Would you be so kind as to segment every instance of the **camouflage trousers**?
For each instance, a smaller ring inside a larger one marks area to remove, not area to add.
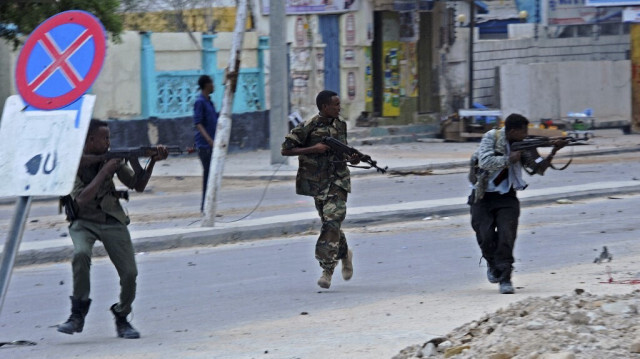
[[[339,260],[347,256],[348,248],[346,238],[341,228],[341,225],[346,216],[346,211],[347,191],[339,187],[332,184],[326,197],[314,197],[315,201],[315,205],[322,222],[321,232],[316,244],[315,255],[316,258],[323,269],[332,273]]]

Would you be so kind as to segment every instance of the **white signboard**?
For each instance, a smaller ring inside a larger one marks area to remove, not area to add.
[[[599,7],[610,6],[635,6],[640,5],[640,1],[636,0],[586,0],[586,5],[589,6]]]
[[[623,22],[631,22],[636,23],[640,22],[640,7],[628,7],[623,10]]]
[[[5,104],[0,126],[0,197],[25,196],[55,196],[69,194],[73,187],[82,154],[95,101],[95,95],[85,95],[77,101],[81,103],[78,110],[67,109],[74,106],[69,106],[60,110],[41,111],[37,110],[29,110],[19,95],[9,96]]]
[[[326,0],[286,0],[285,4],[286,14],[323,14],[340,13],[357,10],[359,0],[334,0],[330,1]],[[269,2],[272,0],[262,0],[262,7],[263,15],[269,15]]]
[[[600,8],[590,7],[586,5],[586,0],[551,0],[548,2],[547,25],[575,25],[592,24],[597,22],[602,23],[613,23],[621,21],[621,16],[622,8],[616,8],[612,7]]]

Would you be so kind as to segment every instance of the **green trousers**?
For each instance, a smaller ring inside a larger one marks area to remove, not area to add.
[[[104,224],[79,219],[72,222],[69,230],[74,246],[74,251],[72,260],[73,280],[73,297],[80,300],[88,300],[90,293],[90,271],[92,250],[96,240],[102,241],[103,245],[119,276],[121,289],[119,303],[115,306],[115,311],[126,315],[131,312],[131,305],[135,298],[137,270],[134,251],[130,235],[126,225],[116,221]]]
[[[322,226],[320,234],[316,244],[315,256],[323,270],[333,273],[333,271],[339,261],[347,256],[348,247],[345,235],[341,229],[341,225],[346,216],[347,191],[333,184],[332,184],[329,190],[328,196],[325,198],[315,197],[315,206],[322,221]]]

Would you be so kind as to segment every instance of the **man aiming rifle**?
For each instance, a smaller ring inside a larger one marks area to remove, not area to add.
[[[120,181],[128,187],[140,192],[144,190],[151,176],[155,163],[167,158],[169,152],[165,146],[158,146],[143,153],[151,156],[146,168],[142,168],[134,152],[125,153],[123,157],[108,158],[108,150],[110,146],[110,132],[106,122],[98,120],[91,120],[84,149],[84,155],[77,173],[74,187],[70,195],[64,197],[65,210],[70,222],[69,231],[74,247],[72,259],[73,285],[73,293],[71,297],[71,314],[66,322],[58,325],[57,330],[62,333],[69,334],[79,333],[83,331],[85,319],[91,303],[90,294],[90,274],[92,250],[97,239],[101,241],[120,278],[120,292],[119,301],[109,307],[115,319],[117,336],[121,338],[135,339],[140,337],[139,332],[133,328],[127,319],[128,314],[132,311],[132,304],[136,295],[136,280],[138,272],[131,238],[127,226],[130,221],[119,202],[121,195],[115,189],[113,178],[116,174]],[[128,158],[131,168],[122,158]]]
[[[534,147],[516,150],[514,146],[527,138],[529,121],[523,116],[518,114],[511,114],[506,118],[504,128],[491,130],[485,133],[478,148],[472,157],[472,171],[469,178],[473,188],[472,193],[469,197],[471,224],[483,257],[487,263],[487,278],[490,283],[499,283],[499,292],[503,294],[511,294],[515,292],[511,281],[514,259],[513,254],[520,212],[520,204],[515,192],[526,189],[527,185],[522,176],[522,170],[527,169],[529,174],[544,174],[556,152],[567,144],[567,140],[553,139],[548,143],[554,148],[546,158],[541,157]]]

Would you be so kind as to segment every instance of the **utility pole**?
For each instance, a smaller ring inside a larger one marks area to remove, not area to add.
[[[289,103],[287,61],[286,26],[286,8],[284,0],[270,0],[269,5],[270,49],[270,128],[270,142],[271,164],[286,163],[288,159],[280,154],[280,146],[288,130],[287,124]]]
[[[238,0],[236,10],[236,20],[228,64],[224,83],[225,87],[225,92],[219,118],[217,123],[213,149],[210,167],[210,174],[207,184],[207,189],[205,197],[204,216],[202,220],[201,226],[206,227],[210,227],[214,226],[217,196],[218,189],[221,187],[225,157],[227,153],[229,143],[231,126],[231,116],[233,101],[240,69],[241,53],[244,37],[244,31],[246,26],[247,6],[247,0]]]
[[[473,69],[473,62],[474,40],[475,16],[475,0],[469,0],[470,11],[469,28],[469,46],[468,53],[469,51],[468,60],[469,64],[468,73],[469,88],[468,95],[469,95],[468,102],[468,108],[471,109],[473,108],[473,82],[474,78]]]

